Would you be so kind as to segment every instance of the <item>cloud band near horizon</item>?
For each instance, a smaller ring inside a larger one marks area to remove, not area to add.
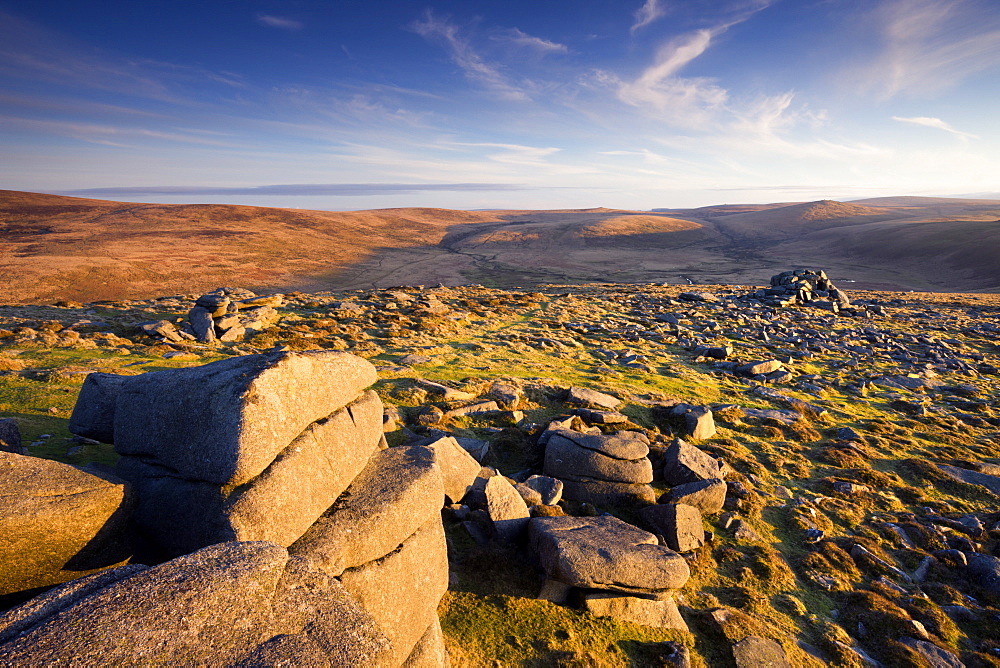
[[[63,191],[57,194],[72,196],[125,196],[130,195],[153,196],[157,195],[190,196],[219,195],[236,196],[282,195],[287,196],[356,196],[406,193],[424,191],[473,192],[517,191],[534,189],[528,186],[518,184],[490,183],[412,184],[369,183],[365,184],[280,184],[246,187],[153,186],[113,187],[92,188]]]

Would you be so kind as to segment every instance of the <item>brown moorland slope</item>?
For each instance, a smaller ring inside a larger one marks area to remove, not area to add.
[[[650,212],[603,209],[481,212],[423,208],[337,212],[227,205],[174,205],[123,203],[0,190],[0,302],[84,301],[195,292],[223,285],[238,285],[261,291],[348,289],[401,285],[481,283],[494,288],[555,283],[618,282],[676,282],[759,284],[789,266],[824,266],[836,280],[850,280],[865,288],[957,291],[1000,290],[1000,201],[935,198],[883,198],[847,203],[828,200],[780,205],[744,205]]]
[[[423,209],[403,209],[343,213],[226,205],[166,205],[125,203],[4,191],[0,191],[0,293],[5,301],[39,301],[57,299],[89,299],[134,298],[167,292],[190,292],[235,283],[261,289],[282,289],[326,285],[321,277],[358,262],[382,249],[438,244],[450,225],[496,219],[492,213]]]

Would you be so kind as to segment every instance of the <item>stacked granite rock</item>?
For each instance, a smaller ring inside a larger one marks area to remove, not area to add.
[[[180,328],[168,320],[141,323],[138,327],[150,335],[160,337],[165,341],[175,343],[195,340],[201,343],[211,344],[217,341],[228,342],[242,341],[246,336],[275,325],[279,317],[276,307],[282,306],[284,302],[283,294],[259,296],[247,290],[232,288],[220,288],[198,298]]]
[[[687,626],[679,613],[672,597],[673,591],[683,587],[690,576],[689,566],[683,556],[659,542],[655,535],[609,515],[597,517],[537,517],[531,519],[528,527],[532,552],[548,578],[539,597],[559,603],[567,601],[573,588],[581,590],[585,610],[599,616],[608,616],[653,627],[687,630]]]
[[[835,313],[852,306],[847,293],[835,287],[823,270],[798,269],[800,270],[786,271],[771,277],[769,288],[757,290],[751,296],[770,306],[786,306],[798,304],[806,304],[831,311]]]
[[[649,439],[638,431],[621,431],[606,435],[596,426],[585,426],[584,419],[601,424],[614,424],[628,422],[627,416],[612,411],[622,403],[616,397],[586,388],[572,387],[566,393],[567,403],[583,407],[576,411],[580,416],[551,424],[538,440],[545,448],[543,474],[563,481],[563,494],[567,499],[602,505],[633,501],[655,502],[655,495],[649,483],[653,482],[652,467],[648,457],[649,451]]]
[[[132,377],[92,374],[85,383],[70,425],[77,434],[113,444],[120,457],[115,476],[3,452],[2,489],[11,494],[2,517],[3,534],[20,570],[5,569],[2,593],[14,593],[60,582],[127,561],[131,539],[144,560],[159,566],[124,565],[69,582],[0,616],[0,664],[89,663],[183,663],[221,665],[443,665],[446,661],[436,609],[449,581],[445,539],[439,513],[446,494],[463,497],[480,467],[455,443],[385,449],[380,399],[365,388],[377,378],[371,363],[343,352],[314,351],[244,356],[193,368],[154,372]]]
[[[587,434],[562,429],[551,432],[545,447],[544,474],[563,481],[565,498],[603,505],[616,502],[623,498],[655,502],[655,495],[650,484],[653,480],[652,464],[648,458],[650,441],[643,433],[634,431],[621,431],[611,434]]]
[[[663,536],[668,546],[680,552],[689,552],[702,546],[706,539],[703,523],[703,515],[713,515],[721,511],[726,500],[727,486],[724,480],[725,472],[722,463],[701,450],[680,439],[675,439],[666,450],[664,458],[663,480],[671,486],[670,491],[659,499],[659,503],[641,509],[639,513],[643,523],[658,535]]]

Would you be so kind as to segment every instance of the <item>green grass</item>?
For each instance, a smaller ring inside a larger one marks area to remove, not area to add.
[[[522,406],[527,421],[541,425],[572,410],[558,399],[556,389],[577,385],[625,397],[675,398],[697,404],[729,403],[748,408],[786,409],[790,406],[749,392],[748,382],[716,373],[710,363],[694,362],[690,352],[656,340],[631,341],[606,329],[588,336],[560,328],[560,322],[618,323],[643,320],[630,315],[629,295],[636,290],[671,295],[682,289],[558,286],[549,293],[579,292],[581,300],[468,290],[449,301],[454,309],[493,313],[461,321],[422,317],[398,325],[403,310],[383,311],[369,291],[342,295],[367,307],[365,316],[298,304],[281,310],[289,321],[257,337],[260,345],[288,342],[304,345],[323,340],[326,347],[375,345],[372,362],[390,365],[406,353],[426,354],[432,361],[382,376],[375,388],[385,401],[411,412],[436,399],[415,390],[415,378],[426,378],[474,391],[484,390],[493,379],[515,379],[550,387],[550,394],[529,390]],[[797,428],[719,413],[717,436],[697,445],[725,457],[741,481],[766,493],[783,484],[815,510],[813,520],[834,542],[869,541],[880,536],[872,516],[922,512],[923,506],[984,515],[998,500],[976,487],[950,481],[935,473],[934,460],[1000,458],[996,429],[961,427],[936,415],[915,420],[892,408],[894,398],[919,399],[920,394],[874,388],[865,399],[848,393],[843,386],[827,385],[820,400],[790,386],[776,385],[782,393],[829,408],[828,418],[808,418]],[[653,643],[678,639],[692,648],[695,665],[727,665],[728,648],[694,611],[686,613],[695,635],[652,629],[595,617],[574,609],[534,600],[542,580],[522,552],[485,550],[474,545],[460,525],[447,523],[454,583],[440,610],[454,665],[573,666],[655,665]],[[792,507],[760,496],[738,512],[765,540],[761,545],[737,541],[712,518],[705,520],[715,539],[692,559],[693,578],[681,592],[693,611],[709,609],[720,603],[739,609],[752,619],[758,632],[782,641],[794,665],[813,665],[791,640],[798,637],[827,650],[837,665],[847,665],[829,639],[843,632],[832,617],[841,600],[809,579],[801,564],[820,548],[804,542],[804,529]],[[49,434],[30,454],[75,464],[115,462],[114,448],[104,445],[72,446],[67,423],[85,372],[95,370],[130,374],[204,364],[228,355],[227,349],[199,349],[196,361],[164,360],[162,350],[128,324],[175,314],[152,307],[97,308],[85,316],[71,308],[0,307],[0,330],[5,317],[106,320],[112,331],[129,338],[125,353],[104,348],[47,348],[0,341],[0,352],[24,362],[26,369],[0,373],[0,416],[17,418],[27,444]],[[529,436],[494,416],[467,416],[439,425],[457,435],[490,440],[492,450],[484,463],[509,475],[537,465],[542,452]],[[841,368],[841,353],[823,353],[792,363],[795,370],[845,384],[878,374],[900,373],[897,363],[886,359],[866,361],[856,368]],[[866,455],[855,460],[820,458],[839,426],[850,426],[865,436]],[[979,415],[996,417],[1000,383],[994,376],[972,378],[948,372],[940,378],[947,384],[975,383],[989,403]],[[647,356],[652,372],[606,364],[592,352],[596,349],[633,349]],[[786,344],[729,337],[740,359],[765,359],[788,351]],[[670,438],[669,427],[638,402],[628,400],[621,409],[634,423]],[[988,637],[977,625],[963,624],[947,631],[949,643],[968,648]],[[913,568],[924,552],[901,550],[897,542],[882,541],[880,550],[902,567]],[[848,498],[831,492],[829,479],[869,483],[877,492]],[[851,591],[871,587],[871,576],[841,569],[834,561],[824,561]],[[668,309],[691,311],[692,328],[711,318],[727,326],[729,314],[688,304]],[[545,350],[520,339],[529,337],[573,338],[583,346]],[[961,338],[996,362],[994,344],[966,337],[959,327],[934,336]],[[928,333],[928,322],[902,316],[891,323],[901,333]],[[326,339],[301,337],[294,327],[313,327]],[[391,445],[404,443],[402,431],[386,435]],[[601,508],[633,521],[628,509]],[[985,537],[983,550],[997,549],[997,538]],[[927,463],[924,467],[902,464],[907,458]],[[844,319],[841,334],[857,323]]]
[[[646,644],[668,641],[678,641],[693,647],[692,634],[674,630],[655,629],[592,615],[544,601],[521,597],[498,595],[484,596],[469,592],[453,591],[447,594],[439,610],[454,666],[483,666],[498,661],[503,665],[533,667],[554,666],[653,666]]]

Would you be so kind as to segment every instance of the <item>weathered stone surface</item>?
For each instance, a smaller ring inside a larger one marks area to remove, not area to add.
[[[703,480],[722,478],[718,461],[699,449],[680,439],[675,439],[666,450],[664,457],[664,480],[671,485],[676,485]]]
[[[623,424],[629,422],[629,418],[624,414],[612,411],[607,411],[578,408],[574,412],[589,424]]]
[[[413,649],[410,655],[403,664],[403,668],[447,668],[449,662],[443,634],[439,620],[435,619]]]
[[[982,587],[1000,599],[1000,558],[989,555],[977,553],[966,553],[967,573]]]
[[[690,571],[684,558],[672,550],[657,544],[656,536],[611,516],[591,517],[544,517],[532,518],[529,523],[530,547],[549,577],[573,586],[628,591],[651,591],[680,588],[688,580]]]
[[[485,413],[499,412],[500,409],[496,401],[485,401],[453,409],[446,412],[443,416],[448,419],[465,415],[471,415]]]
[[[327,418],[309,426],[257,477],[243,488],[237,488],[227,500],[228,513],[236,529],[238,540],[270,540],[285,546],[292,543],[324,512],[367,464],[382,438],[381,422],[382,404],[376,393],[367,390],[361,397]]]
[[[427,447],[415,446],[391,448],[378,452],[332,507],[291,546],[290,553],[308,559],[320,570],[332,576],[338,576],[346,570],[382,558],[394,550],[421,527],[439,515],[443,496],[440,470],[436,464],[434,453]]]
[[[584,609],[595,616],[610,617],[623,621],[658,628],[680,630],[686,632],[690,631],[672,599],[655,600],[607,592],[595,592],[586,595],[584,599]]]
[[[953,653],[925,640],[916,639],[911,637],[902,637],[899,641],[919,654],[926,662],[930,668],[965,668],[965,664]]]
[[[132,575],[61,610],[0,647],[0,665],[125,665],[170,663],[176,665],[225,665],[243,657],[268,637],[272,619],[270,602],[288,557],[285,549],[270,543],[230,543],[212,546]]]
[[[646,646],[655,653],[655,659],[660,663],[654,664],[666,668],[691,668],[690,651],[687,646],[680,642],[674,641],[664,641],[666,642],[651,643]]]
[[[0,569],[0,595],[56,584],[123,562],[132,554],[126,527],[132,508],[132,497],[124,482],[113,476],[86,471],[66,464],[8,452],[0,452],[0,554],[4,555]]]
[[[262,473],[282,450],[310,424],[329,415],[356,398],[363,389],[377,380],[377,373],[369,361],[346,353],[327,351],[269,353],[232,358],[197,367],[152,372],[128,378],[118,395],[115,412],[115,447],[120,454],[150,458],[188,478],[224,485],[241,485]]]
[[[727,486],[724,480],[716,478],[673,486],[668,495],[669,502],[680,503],[698,508],[702,514],[711,515],[721,511],[725,502]]]
[[[236,668],[267,668],[301,666],[308,666],[312,668],[331,668],[335,665],[342,666],[359,665],[349,663],[339,664],[333,664],[320,646],[306,634],[277,634],[260,645],[248,656],[232,665]]]
[[[136,325],[137,328],[150,336],[159,336],[171,342],[179,342],[184,340],[173,323],[167,320],[160,320],[158,321],[142,323]]]
[[[759,542],[763,542],[763,539],[742,517],[734,520],[732,527],[734,531],[734,536],[738,541]]]
[[[711,292],[683,292],[678,295],[678,298],[685,301],[702,302],[718,302],[719,298]]]
[[[779,360],[768,360],[754,361],[737,367],[736,372],[743,375],[751,376],[771,373],[779,370],[783,367]]]
[[[756,636],[748,636],[732,646],[733,657],[737,668],[792,668],[781,645],[774,641]]]
[[[239,325],[250,331],[258,331],[266,329],[275,324],[280,318],[280,314],[271,306],[266,305],[242,310],[239,314]]]
[[[166,468],[135,457],[123,456],[117,465],[120,475],[134,484],[138,494],[136,521],[168,555],[176,556],[214,543],[237,540],[268,540],[286,546],[292,544],[329,508],[376,452],[381,438],[382,403],[374,392],[367,391],[359,399],[325,419],[308,426],[260,475],[243,485],[234,488],[183,478]]]
[[[573,404],[587,406],[594,406],[600,408],[615,409],[621,404],[620,400],[608,394],[589,389],[574,386],[569,389],[567,393],[566,402]]]
[[[403,543],[398,550],[382,559],[344,572],[340,579],[346,589],[376,621],[392,642],[391,665],[399,665],[407,658],[433,621],[437,619],[437,607],[448,586],[448,565],[444,531],[440,519],[435,518]]]
[[[525,482],[521,484],[535,491],[540,495],[541,499],[540,503],[544,505],[556,505],[561,500],[564,485],[561,481],[555,478],[547,476],[531,475]]]
[[[653,479],[651,462],[644,456],[638,459],[629,460],[608,456],[597,450],[581,446],[561,434],[557,434],[550,438],[545,450],[544,473],[555,478],[582,477],[618,482],[641,484],[651,483]],[[600,437],[588,437],[595,440]]]
[[[213,314],[211,310],[202,306],[196,305],[188,312],[188,319],[198,341],[202,343],[213,343],[216,339],[213,317]]]
[[[639,514],[645,525],[657,534],[664,536],[668,547],[679,552],[687,552],[697,549],[705,543],[705,534],[703,526],[701,513],[697,508],[683,504],[672,503],[652,505],[641,509]]]
[[[570,430],[558,430],[548,438],[558,436],[571,441],[579,447],[595,451],[608,457],[623,460],[636,460],[646,457],[649,452],[649,441],[645,434],[635,431],[621,431],[610,434],[603,434],[598,431],[593,434],[586,434]]]
[[[21,434],[16,420],[12,418],[4,418],[0,420],[0,451],[11,452],[17,454],[27,454],[26,450],[21,444]]]
[[[656,502],[656,493],[649,484],[637,484],[584,478],[576,479],[563,478],[563,494],[564,498],[580,502],[586,502],[601,506],[608,505],[640,503],[652,504]]]
[[[139,564],[127,564],[68,581],[30,599],[26,602],[3,613],[0,617],[0,646],[4,643],[78,601],[140,571],[145,570],[147,566]]]
[[[449,387],[445,385],[424,379],[417,379],[417,384],[427,391],[437,395],[446,401],[467,401],[476,398],[475,394]]]
[[[72,413],[68,427],[71,433],[106,443],[114,443],[114,424],[115,408],[118,396],[124,385],[132,377],[106,373],[91,373],[86,376]]]
[[[271,602],[273,623],[264,636],[272,639],[257,648],[252,656],[239,665],[253,665],[253,660],[282,658],[289,666],[312,666],[314,661],[326,661],[331,666],[341,667],[386,665],[392,647],[389,639],[375,620],[347,591],[339,581],[318,570],[306,558],[290,556]],[[276,664],[263,662],[268,667]]]
[[[433,451],[435,459],[440,469],[443,482],[444,494],[454,503],[460,502],[479,474],[481,466],[453,437],[443,437],[425,445]]]
[[[240,308],[245,309],[253,307],[279,307],[284,305],[284,295],[280,294],[274,294],[272,295],[265,295],[243,299],[238,301]]]
[[[535,600],[544,600],[559,604],[565,604],[569,599],[572,587],[565,583],[555,580],[549,578],[545,578],[541,589]]]
[[[498,539],[503,542],[510,543],[517,541],[525,531],[530,514],[523,498],[504,477],[499,475],[488,478],[485,485],[486,506]]]
[[[971,484],[981,485],[995,494],[1000,495],[1000,476],[942,464],[936,465],[946,474],[956,480]]]
[[[716,434],[716,428],[712,411],[706,407],[693,407],[684,414],[686,432],[691,438],[702,440],[710,438]]]

